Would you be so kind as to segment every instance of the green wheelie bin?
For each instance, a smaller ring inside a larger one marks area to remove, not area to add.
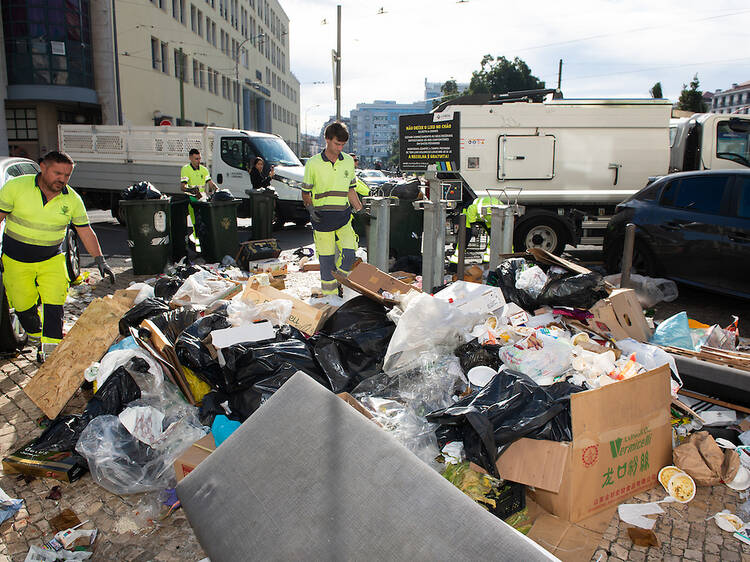
[[[119,201],[119,205],[124,209],[126,217],[128,234],[128,245],[130,249],[134,274],[139,275],[164,273],[163,272],[172,255],[172,246],[170,232],[171,211],[170,197],[160,199],[126,200]]]
[[[236,258],[239,248],[237,225],[237,209],[242,201],[237,200],[208,202],[198,201],[192,203],[196,219],[196,232],[200,242],[201,253],[204,260],[209,263],[219,262],[227,255]]]
[[[276,199],[276,195],[274,191],[270,189],[252,189],[244,191],[248,196],[250,203],[252,226],[251,240],[260,240],[272,238],[274,210]]]
[[[172,260],[176,262],[187,255],[187,238],[191,232],[191,228],[188,225],[187,219],[189,212],[189,200],[187,196],[181,194],[171,195],[171,210],[170,229],[172,245]]]

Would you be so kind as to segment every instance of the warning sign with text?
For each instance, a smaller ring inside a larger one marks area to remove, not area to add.
[[[460,112],[455,112],[436,113],[399,116],[400,170],[407,172],[425,172],[429,164],[435,164],[439,171],[457,171],[459,168]]]

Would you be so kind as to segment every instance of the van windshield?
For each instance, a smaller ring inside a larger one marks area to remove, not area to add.
[[[268,163],[273,165],[298,166],[302,165],[297,157],[282,139],[273,137],[258,137],[249,139],[250,144],[254,148],[256,153],[264,159]]]
[[[743,132],[733,131],[730,127],[728,121],[721,121],[717,126],[716,157],[731,160],[745,166],[750,167],[750,132]]]

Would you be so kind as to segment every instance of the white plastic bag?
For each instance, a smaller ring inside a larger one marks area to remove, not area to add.
[[[154,298],[154,287],[145,283],[132,283],[128,288],[129,291],[138,290],[139,292],[136,297],[134,301],[134,306],[147,299],[148,298]]]
[[[557,378],[570,368],[572,347],[569,341],[564,339],[551,337],[541,333],[537,333],[515,344],[505,346],[500,349],[500,358],[507,368],[526,374],[540,386],[545,386],[553,384]],[[535,348],[532,338],[541,343],[541,347]]]
[[[535,265],[533,266],[516,272],[516,288],[524,291],[532,297],[536,299],[541,293],[548,280],[548,277],[540,267]]]
[[[181,302],[187,302],[193,305],[201,305],[206,306],[214,302],[223,293],[232,288],[233,283],[225,279],[217,278],[212,272],[202,269],[187,278],[174,295],[173,300]]]
[[[163,380],[163,372],[160,366],[152,356],[143,349],[135,349],[127,348],[108,352],[99,363],[94,363],[84,371],[84,378],[90,382],[95,382],[96,389],[101,388],[104,383],[115,370],[121,366],[125,365],[132,359],[136,357],[143,359],[149,364],[149,372],[155,377],[154,386],[160,387]]]
[[[645,308],[649,308],[660,302],[673,302],[678,296],[678,289],[674,281],[661,278],[651,278],[635,274],[631,274],[631,286],[635,291],[641,305]],[[603,278],[609,283],[619,288],[621,283],[621,273]]]
[[[683,385],[679,375],[674,357],[662,349],[656,346],[639,342],[632,338],[627,338],[614,343],[625,355],[629,356],[634,353],[636,354],[636,361],[646,369],[651,370],[666,364],[671,369],[673,378],[672,377],[671,391],[673,396],[676,396],[677,392]]]

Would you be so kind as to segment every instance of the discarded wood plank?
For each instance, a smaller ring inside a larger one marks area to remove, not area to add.
[[[750,408],[748,408],[723,401],[690,391],[680,389],[677,393],[692,398],[707,402],[744,413],[750,414]]]
[[[42,411],[50,419],[56,418],[69,400],[84,381],[84,371],[94,362],[100,360],[119,334],[118,324],[121,316],[132,307],[137,291],[117,291],[114,295],[95,299],[84,311],[70,331],[47,360],[24,388],[25,393]]]

